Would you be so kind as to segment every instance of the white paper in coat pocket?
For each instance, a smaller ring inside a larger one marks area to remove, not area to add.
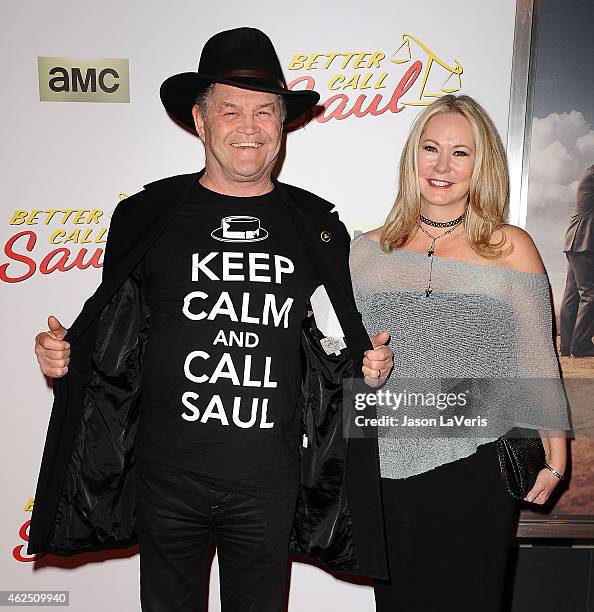
[[[317,327],[326,337],[335,338],[344,338],[344,334],[334,309],[324,286],[320,285],[311,296],[310,300]]]

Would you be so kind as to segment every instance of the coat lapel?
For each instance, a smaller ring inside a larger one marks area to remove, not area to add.
[[[349,344],[353,350],[353,357],[356,363],[361,360],[363,352],[372,347],[362,322],[354,301],[348,263],[348,251],[349,237],[343,225],[338,220],[336,215],[327,214],[306,216],[291,196],[287,188],[275,179],[274,184],[278,189],[309,256],[318,273],[327,292]],[[344,236],[336,235],[343,232]]]
[[[175,216],[205,170],[198,173],[177,177],[174,189],[168,179],[147,185],[142,195],[142,216],[133,226],[133,230],[125,237],[129,247],[123,250],[123,255],[120,260],[114,263],[114,270],[98,287],[91,299],[87,300],[81,312],[69,330],[67,338],[70,342],[74,341],[88,328],[90,324],[100,313],[125,280],[134,270],[152,245]]]

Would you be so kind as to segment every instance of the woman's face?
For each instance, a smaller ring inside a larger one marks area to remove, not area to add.
[[[467,119],[458,113],[435,114],[427,123],[421,136],[418,154],[418,172],[421,197],[422,211],[429,216],[436,206],[449,208],[457,215],[462,213],[466,203],[475,162],[475,144],[471,126]]]

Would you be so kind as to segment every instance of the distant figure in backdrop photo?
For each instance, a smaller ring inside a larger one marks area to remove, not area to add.
[[[578,186],[575,205],[565,237],[564,251],[568,262],[566,284],[560,311],[560,351],[563,356],[594,357],[594,345],[592,341],[594,334],[594,164],[587,169]]]

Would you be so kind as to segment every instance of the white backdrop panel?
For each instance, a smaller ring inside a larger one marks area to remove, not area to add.
[[[2,3],[1,18],[4,86],[0,114],[3,199],[0,205],[1,241],[0,270],[4,326],[3,405],[1,435],[3,501],[0,520],[0,589],[65,589],[71,592],[71,610],[92,612],[106,609],[133,610],[138,608],[138,557],[83,564],[75,568],[43,567],[34,571],[34,563],[19,559],[14,549],[23,543],[21,528],[31,516],[26,506],[33,496],[51,403],[51,393],[37,369],[32,350],[34,331],[44,329],[47,315],[54,312],[68,326],[100,280],[99,268],[42,274],[39,267],[50,251],[68,246],[71,262],[83,247],[89,249],[85,261],[103,244],[49,244],[53,232],[92,228],[91,241],[97,239],[121,193],[133,193],[150,180],[199,169],[204,158],[199,140],[174,125],[164,112],[158,97],[159,84],[170,74],[196,69],[202,44],[216,31],[246,25],[263,28],[275,43],[287,80],[312,76],[323,101],[340,92],[348,96],[347,111],[361,93],[368,96],[364,109],[377,92],[384,107],[406,71],[418,59],[424,69],[433,56],[427,91],[436,91],[449,75],[448,87],[457,80],[445,66],[463,65],[460,91],[475,96],[490,112],[504,139],[507,126],[515,1],[462,0],[453,5],[434,0],[412,3],[377,0],[372,4],[305,0],[288,9],[270,0],[250,5],[236,0],[216,4],[178,0],[170,4],[156,1],[84,3],[66,0],[51,3],[24,1]],[[305,129],[289,134],[280,179],[305,187],[336,203],[349,229],[369,229],[382,223],[394,196],[397,162],[408,128],[420,107],[401,103],[420,102],[420,76],[400,102],[401,112],[311,122]],[[39,102],[37,56],[74,58],[128,58],[130,69],[130,104]],[[339,581],[313,567],[293,564],[290,610],[357,612],[374,609],[371,589]],[[287,70],[295,54],[381,52],[386,56],[379,67],[340,70],[338,64],[308,70]],[[57,213],[48,225],[43,214],[29,224],[10,224],[15,211],[99,209],[104,213],[97,224],[77,225]],[[337,73],[350,77],[371,72],[370,86],[386,72],[381,89],[329,91],[328,84]],[[414,36],[436,55],[412,43],[410,60],[401,64],[390,62],[406,34]],[[212,572],[211,610],[219,610],[216,563]],[[35,245],[29,252],[26,241],[35,239]]]

